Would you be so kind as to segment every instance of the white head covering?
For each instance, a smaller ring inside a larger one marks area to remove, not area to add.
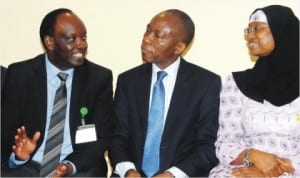
[[[261,22],[268,23],[265,13],[261,10],[257,10],[256,12],[252,14],[250,18],[249,23],[254,22]]]

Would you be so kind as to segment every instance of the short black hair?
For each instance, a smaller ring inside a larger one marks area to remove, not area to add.
[[[189,45],[191,42],[194,36],[195,31],[195,27],[194,23],[190,17],[189,15],[188,15],[184,12],[180,10],[176,9],[171,9],[164,11],[171,14],[172,14],[180,18],[181,24],[185,31],[186,32],[184,37],[183,42],[187,44],[185,45]]]
[[[44,43],[44,40],[43,40],[46,35],[54,36],[54,29],[57,17],[61,14],[64,13],[73,13],[70,9],[64,8],[58,8],[60,9],[56,9],[50,12],[43,18],[40,28],[40,39],[45,49],[46,47]]]

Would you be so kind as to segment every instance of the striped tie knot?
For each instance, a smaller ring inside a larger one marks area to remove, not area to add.
[[[68,76],[68,74],[67,73],[59,72],[57,75],[62,82],[65,82]]]

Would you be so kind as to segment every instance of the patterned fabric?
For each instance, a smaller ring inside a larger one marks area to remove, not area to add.
[[[63,141],[63,136],[65,121],[67,101],[67,93],[65,84],[68,74],[63,73],[59,73],[58,76],[61,80],[61,83],[59,88],[57,89],[54,102],[52,114],[47,136],[43,158],[40,174],[41,177],[52,177],[57,166],[59,162],[60,158],[61,149]]]
[[[275,154],[281,157],[287,158],[291,160],[296,171],[294,174],[283,173],[280,177],[300,177],[300,97],[297,98],[289,104],[278,107],[266,101],[260,103],[250,99],[241,93],[236,84],[231,74],[224,82],[221,94],[220,113],[219,119],[220,127],[218,133],[218,138],[216,142],[216,153],[220,162],[210,173],[210,177],[230,177],[229,171],[236,166],[231,166],[230,162],[236,158],[243,149],[248,148],[255,148],[267,152]]]

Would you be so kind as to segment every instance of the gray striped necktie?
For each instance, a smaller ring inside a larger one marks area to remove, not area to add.
[[[67,100],[67,92],[65,83],[68,76],[68,74],[59,72],[58,76],[62,82],[56,92],[50,123],[48,130],[44,152],[41,166],[40,175],[42,177],[52,177],[56,168],[58,165],[60,159],[61,149],[63,141],[64,129],[66,112]]]

